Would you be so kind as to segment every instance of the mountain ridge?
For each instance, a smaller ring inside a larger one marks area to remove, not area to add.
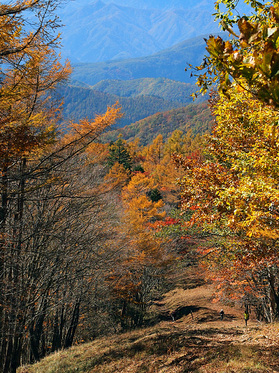
[[[188,39],[162,51],[146,56],[137,58],[113,60],[103,62],[89,63],[83,63],[73,64],[72,80],[80,81],[89,85],[94,85],[102,80],[112,79],[127,80],[142,78],[165,78],[186,83],[195,83],[195,78],[191,78],[191,73],[185,71],[189,64],[195,66],[200,64],[206,52],[205,47],[206,45],[204,39],[208,37],[208,33],[194,38]]]
[[[71,4],[60,10],[60,17],[65,25],[62,31],[62,39],[63,47],[62,52],[63,58],[68,58],[73,62],[98,62],[108,60],[142,57],[170,47],[186,39],[203,34],[218,31],[218,26],[211,14],[213,13],[213,6],[209,0],[198,2],[191,2],[192,6],[183,6],[182,1],[173,2],[168,6],[166,1],[161,4],[157,1],[149,3],[145,1],[143,5],[130,1],[109,1],[99,0],[94,2],[82,1],[75,4]]]
[[[178,102],[185,103],[190,101],[190,95],[197,90],[195,86],[189,83],[185,83],[164,78],[138,78],[140,79],[128,80],[121,80],[117,79],[109,80],[103,80],[90,87],[93,91],[94,90],[122,97],[135,97],[143,95],[158,97],[174,102]]]

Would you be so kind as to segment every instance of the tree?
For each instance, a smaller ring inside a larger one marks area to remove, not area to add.
[[[148,161],[152,168],[159,164],[163,157],[163,147],[164,149],[163,137],[160,133],[153,141],[151,145],[146,148],[146,160]]]
[[[216,249],[206,253],[208,258],[213,259],[208,262],[211,271],[219,280],[223,277],[223,284],[232,295],[238,284],[241,288],[246,281],[246,291],[252,288],[248,283],[248,278],[259,279],[254,285],[258,292],[258,301],[263,300],[266,305],[263,309],[265,314],[269,314],[268,320],[273,319],[278,312],[278,303],[269,301],[260,292],[264,287],[259,285],[263,280],[262,272],[264,267],[276,272],[278,252],[277,242],[278,234],[278,218],[277,214],[278,194],[277,146],[278,130],[274,131],[274,122],[278,120],[278,112],[262,103],[236,84],[228,91],[230,98],[223,94],[213,102],[213,112],[216,117],[216,124],[207,144],[208,154],[206,159],[196,158],[183,159],[177,156],[177,161],[183,165],[185,172],[184,177],[181,181],[182,193],[182,206],[184,210],[195,208],[189,224],[202,224],[216,234],[220,235],[219,243],[215,240],[211,245],[216,245]],[[275,290],[279,279],[273,276],[273,281],[266,290],[266,295],[270,290],[272,286]],[[242,296],[247,296],[242,288]],[[268,285],[266,274],[264,282]]]
[[[182,131],[175,130],[164,144],[162,135],[158,135],[151,145],[144,147],[141,151],[143,168],[157,187],[153,186],[154,191],[150,191],[147,193],[154,193],[153,198],[163,198],[165,204],[170,208],[176,207],[179,202],[179,187],[177,183],[178,178],[182,177],[183,173],[179,167],[175,167],[175,163],[173,162],[172,155],[175,154],[191,155],[195,152],[200,153],[200,149],[202,146],[202,142],[199,136],[194,137],[190,131],[184,135]]]
[[[175,130],[168,139],[164,147],[164,152],[169,154],[170,155],[175,154],[173,153],[182,154],[186,151],[185,146],[185,136],[183,135],[183,131],[179,130]]]
[[[143,173],[136,173],[122,191],[122,198],[124,210],[121,224],[121,228],[123,235],[122,249],[118,260],[108,274],[108,282],[113,294],[118,311],[118,315],[122,329],[137,327],[142,326],[149,305],[153,298],[159,294],[161,285],[163,281],[162,274],[167,272],[171,258],[164,244],[163,240],[154,236],[153,232],[148,229],[148,222],[162,219],[166,214],[162,211],[163,205],[163,200],[154,202],[146,195],[155,184]]]
[[[205,91],[210,84],[217,82],[218,94],[212,97],[211,106],[216,122],[207,144],[208,153],[205,159],[176,157],[178,163],[184,166],[185,176],[181,181],[182,191],[182,205],[184,210],[192,208],[194,212],[188,225],[200,224],[215,237],[205,251],[206,263],[211,273],[219,283],[219,287],[233,298],[240,297],[244,303],[248,301],[256,307],[258,315],[270,322],[279,315],[278,272],[278,172],[277,168],[278,148],[278,106],[277,81],[278,59],[277,55],[278,21],[278,3],[273,1],[270,5],[248,0],[254,12],[251,16],[231,18],[231,11],[235,8],[237,1],[220,1],[216,2],[217,16],[221,21],[223,28],[231,33],[235,39],[227,41],[211,36],[207,42],[208,55],[198,70],[207,69],[199,76],[198,83]],[[228,12],[223,14],[218,8],[221,3],[226,5]],[[231,28],[235,22],[239,26],[240,36]]]
[[[109,147],[108,164],[111,168],[117,161],[118,164],[123,165],[123,167],[127,170],[131,170],[132,164],[131,155],[130,155],[128,147],[125,141],[120,137],[119,137],[117,141],[115,143],[111,143]]]
[[[69,66],[63,67],[58,61],[53,49],[57,45],[58,41],[55,31],[58,19],[52,15],[57,5],[55,1],[26,0],[8,4],[0,4],[0,32],[1,36],[0,49],[1,70],[0,95],[0,165],[1,175],[0,240],[1,250],[0,265],[1,287],[1,304],[0,308],[1,322],[1,347],[0,351],[1,361],[1,370],[14,372],[20,361],[22,346],[23,327],[25,320],[23,306],[19,296],[23,291],[20,273],[21,269],[21,264],[19,260],[22,250],[24,231],[25,203],[26,199],[27,159],[31,159],[45,147],[54,141],[56,125],[59,107],[53,107],[47,92],[68,76]]]
[[[20,361],[28,362],[40,359],[49,351],[46,347],[50,345],[52,350],[63,347],[68,347],[72,344],[84,299],[85,292],[89,285],[88,278],[95,278],[92,273],[101,244],[107,235],[110,224],[104,225],[106,206],[104,189],[100,188],[100,171],[98,166],[89,168],[85,154],[86,147],[97,138],[101,131],[118,117],[119,108],[111,108],[105,115],[97,117],[93,123],[86,121],[73,126],[73,130],[57,143],[51,144],[39,154],[25,155],[25,167],[22,179],[18,179],[20,168],[9,169],[9,178],[7,182],[7,206],[4,229],[2,230],[1,275],[1,360],[3,371],[13,371]]]
[[[148,193],[147,191],[147,195],[151,200],[153,202],[159,202],[157,201],[162,200],[162,196],[160,192],[157,188],[153,188],[155,189],[151,189]]]
[[[73,123],[66,135],[59,132],[58,124],[60,104],[51,99],[50,91],[60,82],[66,79],[70,70],[68,64],[64,67],[59,63],[55,50],[60,41],[55,31],[59,24],[54,12],[59,2],[51,0],[27,0],[0,5],[0,57],[1,61],[0,102],[0,165],[1,187],[0,226],[0,326],[0,370],[4,372],[15,372],[18,365],[22,362],[28,363],[39,359],[48,352],[48,345],[52,350],[72,345],[83,302],[84,294],[99,249],[98,242],[107,237],[105,227],[99,223],[105,212],[103,194],[98,177],[93,178],[93,168],[87,175],[88,167],[85,150],[102,132],[109,125],[120,117],[119,107],[109,108],[106,114],[97,117],[91,122],[84,120],[77,124]],[[87,261],[91,263],[92,268],[85,265]],[[91,250],[94,241],[96,250]]]
[[[59,62],[54,50],[58,43],[57,35],[55,35],[55,30],[58,25],[58,19],[52,15],[59,2],[37,0],[19,1],[13,5],[0,5],[0,25],[1,41],[0,46],[1,72],[1,84],[0,88],[1,102],[0,106],[1,118],[1,159],[7,162],[9,158],[14,159],[33,149],[53,140],[55,119],[59,111],[59,107],[52,106],[48,91],[68,76],[70,69],[68,63],[64,68]],[[28,19],[27,11],[32,17],[32,21]]]

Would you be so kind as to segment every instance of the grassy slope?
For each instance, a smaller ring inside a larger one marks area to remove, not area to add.
[[[207,373],[264,373],[279,372],[279,325],[259,325],[252,317],[246,329],[242,316],[242,310],[212,302],[212,295],[214,291],[213,286],[196,280],[196,276],[193,277],[192,269],[188,269],[187,277],[184,288],[179,287],[166,294],[164,299],[155,306],[165,320],[159,322],[155,326],[126,333],[97,339],[93,342],[74,347],[66,351],[61,351],[48,357],[35,365],[19,369],[19,373],[60,373],[81,372],[100,373],[131,372],[135,373],[146,372],[153,373],[157,372],[174,373],[180,372]],[[221,305],[225,312],[224,322],[219,320],[219,312]],[[170,318],[170,313],[174,313],[175,321]]]

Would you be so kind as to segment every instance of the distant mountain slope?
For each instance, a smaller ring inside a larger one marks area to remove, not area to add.
[[[68,2],[60,11],[60,16],[64,25],[62,31],[63,57],[68,58],[74,63],[79,62],[93,62],[140,57],[151,54],[172,46],[187,39],[203,34],[217,32],[218,26],[212,15],[214,11],[214,2],[210,0],[184,1],[173,1],[168,5],[167,0],[144,1],[142,5],[140,1],[96,1],[78,1]]]
[[[208,107],[207,103],[202,103],[198,104],[191,104],[185,107],[180,108],[160,113],[155,114],[123,128],[107,132],[102,138],[103,141],[107,142],[116,140],[119,134],[122,134],[123,138],[127,140],[133,140],[139,137],[141,145],[146,145],[152,142],[153,139],[157,137],[158,134],[162,134],[166,140],[171,135],[174,130],[180,130],[185,133],[191,130],[193,135],[202,134],[210,131],[213,123],[213,118]]]
[[[195,83],[195,79],[190,77],[190,73],[185,71],[188,62],[194,65],[200,64],[205,54],[205,44],[204,37],[202,36],[196,38],[190,39],[177,44],[172,47],[146,57],[137,58],[118,61],[112,61],[95,63],[79,64],[73,65],[72,79],[85,83],[92,86],[101,81],[109,79],[129,80],[149,77],[156,78],[162,77],[183,82]]]
[[[161,78],[139,78],[141,79],[127,80],[126,81],[120,80],[104,80],[98,83],[91,87],[91,89],[98,91],[115,95],[122,97],[135,97],[145,95],[158,97],[162,98],[167,101],[179,102],[184,104],[192,101],[190,95],[197,90],[197,87],[189,83],[178,82],[169,79]]]
[[[180,107],[191,101],[191,97],[185,98],[185,103],[171,101],[160,97],[144,95],[140,95],[135,97],[120,97],[116,95],[101,92],[88,88],[68,86],[65,85],[59,88],[59,95],[64,98],[64,109],[63,111],[64,119],[77,120],[86,117],[90,119],[94,118],[96,114],[104,113],[108,106],[115,104],[117,100],[122,107],[122,111],[126,114],[118,123],[118,127],[122,127],[130,124],[156,113]]]

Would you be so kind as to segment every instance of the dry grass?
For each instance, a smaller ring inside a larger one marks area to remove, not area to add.
[[[214,326],[210,327],[204,324],[200,327],[196,324],[185,328],[184,319],[180,324],[163,322],[154,328],[145,329],[108,338],[99,339],[92,343],[79,346],[72,348],[67,351],[62,351],[47,358],[34,366],[22,368],[20,373],[52,373],[56,372],[67,373],[71,372],[110,373],[121,372],[126,373],[131,372],[135,373],[146,372],[151,373],[160,372],[173,373],[177,372],[224,373],[230,372],[253,373],[264,373],[279,372],[279,353],[278,336],[276,332],[278,325],[269,326],[268,330],[269,334],[265,335],[266,327],[250,328],[218,328]]]
[[[261,325],[252,318],[246,328],[242,318],[243,310],[217,304],[212,302],[213,289],[211,285],[202,285],[195,288],[191,287],[187,289],[180,287],[166,294],[163,300],[155,305],[154,312],[160,312],[162,320],[155,326],[126,333],[98,339],[91,343],[76,346],[66,351],[61,351],[48,357],[37,364],[19,369],[17,373],[72,373],[76,372],[99,373],[206,373],[272,373],[279,372],[279,324]],[[219,312],[221,305],[225,312],[225,317],[223,321],[219,321]],[[172,321],[171,314],[176,320]]]

